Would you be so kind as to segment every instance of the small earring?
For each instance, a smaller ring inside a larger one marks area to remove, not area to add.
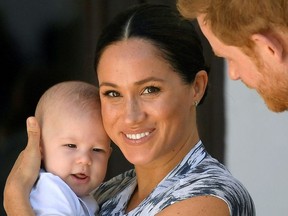
[[[195,107],[197,107],[198,103],[198,101],[196,99],[194,102]]]

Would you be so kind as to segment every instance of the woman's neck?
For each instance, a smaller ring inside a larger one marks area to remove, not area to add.
[[[198,133],[194,140],[186,145],[184,145],[177,151],[173,151],[164,158],[156,161],[151,164],[143,166],[144,165],[135,165],[135,169],[137,178],[137,186],[132,194],[126,209],[127,213],[135,208],[147,197],[148,197],[157,186],[182,160],[194,146],[198,143],[199,139]]]

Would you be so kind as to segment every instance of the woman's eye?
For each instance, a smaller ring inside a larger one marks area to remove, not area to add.
[[[143,92],[143,94],[150,94],[157,93],[161,90],[157,87],[153,86],[148,86],[150,87],[145,88]]]
[[[106,96],[113,97],[119,97],[120,95],[118,92],[114,91],[107,91],[103,94]]]

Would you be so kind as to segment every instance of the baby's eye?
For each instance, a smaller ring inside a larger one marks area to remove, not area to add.
[[[69,147],[70,148],[76,148],[78,147],[74,144],[66,144],[65,146]]]
[[[98,148],[93,148],[93,151],[96,152],[103,152],[105,150]]]
[[[119,97],[120,95],[120,93],[116,91],[108,91],[104,92],[104,95],[110,97]]]
[[[150,87],[146,87],[143,92],[143,94],[149,94],[158,93],[160,90],[160,88],[153,86],[148,86]]]

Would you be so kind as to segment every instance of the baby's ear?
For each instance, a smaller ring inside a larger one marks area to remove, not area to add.
[[[41,156],[41,160],[43,160],[44,154],[44,152],[42,140],[40,136],[40,142],[39,147]]]
[[[42,140],[40,137],[40,142],[39,146],[41,157],[41,168],[45,170],[44,159],[44,150]]]
[[[282,62],[284,59],[285,55],[284,51],[284,47],[281,41],[277,36],[272,33],[259,33],[251,35],[251,38],[254,42],[256,46],[255,48],[258,52],[269,56],[267,58],[274,59],[278,62]]]

